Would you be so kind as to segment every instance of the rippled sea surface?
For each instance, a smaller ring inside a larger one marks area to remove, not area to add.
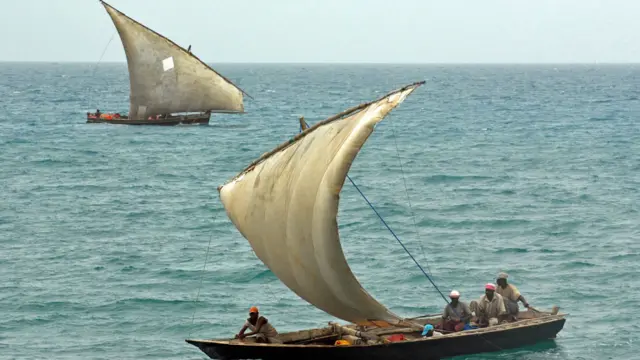
[[[312,123],[419,79],[427,81],[377,127],[356,160],[349,174],[428,272],[443,293],[457,288],[466,302],[480,296],[486,283],[505,270],[533,306],[547,309],[556,304],[571,315],[555,342],[464,359],[620,359],[637,357],[640,247],[640,66],[567,66],[213,65],[250,94],[244,115],[215,115],[210,126],[136,127],[84,123],[88,110],[127,112],[129,89],[126,64],[0,64],[0,359],[205,359],[202,353],[183,339],[226,337],[238,332],[251,305],[257,305],[280,332],[323,326],[334,319],[306,303],[286,288],[264,266],[226,216],[216,189],[257,157],[298,133],[298,116]],[[444,301],[348,181],[341,194],[339,224],[347,261],[365,288],[393,311],[408,317],[441,311]]]

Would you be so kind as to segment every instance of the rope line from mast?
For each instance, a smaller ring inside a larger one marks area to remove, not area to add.
[[[427,278],[438,292],[447,304],[450,304],[450,302],[444,294],[440,290],[431,277],[425,271],[419,263],[389,226],[383,218],[360,189],[357,185],[347,173],[347,177],[356,189],[365,200],[371,208],[376,214],[391,233],[411,258],[417,266]],[[484,334],[480,334],[480,338],[488,344],[494,347],[499,350],[505,350],[489,340],[485,338]],[[457,313],[455,309],[453,313]]]
[[[432,277],[432,274],[424,249],[419,232],[416,221],[415,213],[413,210],[409,194],[405,176],[403,168],[402,161],[400,156],[398,143],[393,122],[390,123],[392,129],[392,133],[394,140],[398,161],[400,168],[403,180],[406,195],[413,222],[415,235],[418,240],[419,245],[422,253],[423,259],[425,261],[428,272]]]
[[[371,208],[376,214],[391,233],[394,237],[400,244],[421,271],[427,278],[442,297],[448,305],[449,302],[444,294],[440,290],[431,277],[423,268],[399,238],[393,231],[368,199],[348,174],[347,177],[356,189],[365,200]]]
[[[212,230],[209,241],[205,257],[205,259],[203,267],[201,271],[200,283],[197,291],[196,298],[194,301],[194,311],[192,317],[191,330],[189,333],[189,337],[190,337],[193,330],[193,326],[197,309],[197,304],[199,297],[200,291],[202,286],[204,275],[204,274],[208,260],[208,256],[210,249],[210,247],[214,232]]]
[[[109,40],[105,46],[101,55],[97,62],[94,64],[91,75],[91,78],[95,78],[95,73],[96,75],[97,68],[104,56],[110,44],[115,36],[117,32],[117,30],[113,32],[113,33]],[[95,92],[93,96],[93,102],[95,99]]]
[[[93,70],[92,77],[95,76],[95,72],[97,68],[97,65],[100,63],[104,56],[108,48],[108,47],[115,36],[117,32],[118,31],[114,31],[114,32],[107,43],[99,59],[95,65],[94,66]]]

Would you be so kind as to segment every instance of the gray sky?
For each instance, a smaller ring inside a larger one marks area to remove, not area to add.
[[[443,63],[640,62],[640,0],[386,0],[110,0],[110,4],[128,15],[185,47],[192,43],[192,51],[206,62],[350,62]],[[97,62],[116,29],[98,0],[0,0],[0,61],[76,61]],[[107,48],[103,61],[126,61],[117,33]]]

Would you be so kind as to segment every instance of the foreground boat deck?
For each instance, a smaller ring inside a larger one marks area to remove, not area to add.
[[[455,356],[497,351],[516,348],[554,339],[564,326],[566,314],[556,314],[546,313],[534,314],[528,311],[522,313],[523,319],[513,322],[486,328],[462,331],[448,334],[438,337],[422,338],[420,332],[409,328],[370,328],[364,330],[371,334],[376,334],[385,338],[393,334],[404,334],[404,341],[367,345],[334,346],[334,342],[342,336],[330,327],[279,334],[279,338],[285,344],[260,344],[247,339],[241,341],[236,339],[212,340],[185,340],[189,343],[197,347],[212,359],[280,359],[291,356],[302,359],[438,359]],[[439,322],[439,316],[415,320],[423,324]],[[349,328],[356,329],[353,324]]]

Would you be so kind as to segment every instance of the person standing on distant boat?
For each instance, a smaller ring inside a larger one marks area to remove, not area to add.
[[[489,283],[485,285],[485,295],[482,296],[479,301],[472,301],[469,308],[474,312],[479,326],[483,327],[496,325],[508,315],[505,306],[503,297],[496,293],[496,285]]]
[[[446,305],[442,317],[442,322],[437,326],[443,330],[453,332],[462,331],[467,323],[468,324],[471,318],[471,311],[469,307],[466,303],[459,301],[460,294],[457,290],[452,290],[449,296],[452,301]]]
[[[265,317],[259,315],[258,307],[252,306],[249,313],[249,317],[240,331],[235,337],[236,338],[242,340],[246,337],[255,335],[256,342],[261,343],[282,343],[277,337],[278,334],[276,330],[268,321]],[[247,334],[244,333],[248,329],[252,331]]]
[[[519,311],[518,301],[522,302],[525,308],[529,308],[529,304],[516,287],[512,284],[507,283],[508,274],[502,272],[498,275],[497,282],[498,286],[495,292],[500,295],[504,298],[505,307],[509,315],[516,321]]]

